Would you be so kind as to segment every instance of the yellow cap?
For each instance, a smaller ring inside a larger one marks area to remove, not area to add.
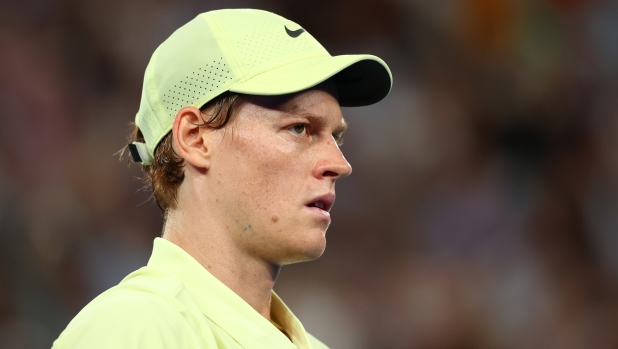
[[[392,84],[392,75],[387,65],[377,57],[369,55],[351,55],[331,56],[318,41],[297,24],[282,17],[266,11],[247,9],[229,9],[203,13],[177,30],[156,49],[146,69],[140,107],[135,120],[144,137],[145,143],[133,142],[132,153],[137,153],[143,164],[149,165],[154,157],[154,151],[162,138],[170,131],[177,111],[186,106],[200,107],[225,91],[254,95],[278,95],[298,92],[312,87],[332,77],[337,85],[340,106],[359,106],[372,104],[384,98],[390,91]]]

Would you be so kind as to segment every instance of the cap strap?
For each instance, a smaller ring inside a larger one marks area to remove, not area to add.
[[[128,145],[130,152],[134,162],[140,162],[144,165],[152,165],[153,157],[151,156],[145,143],[138,142],[134,142]]]

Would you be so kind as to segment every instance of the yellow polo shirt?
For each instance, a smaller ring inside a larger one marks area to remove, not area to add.
[[[271,315],[272,323],[262,316],[240,297],[211,274],[181,248],[164,239],[156,238],[151,258],[146,266],[130,274],[116,286],[103,293],[86,306],[70,323],[53,345],[53,349],[81,348],[85,349],[114,348],[122,349],[197,348],[208,349],[212,348],[317,349],[328,349],[325,345],[306,332],[300,322],[276,294],[272,292]]]

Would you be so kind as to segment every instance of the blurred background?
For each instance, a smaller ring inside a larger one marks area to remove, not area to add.
[[[392,93],[377,106],[343,109],[350,126],[343,149],[355,173],[340,182],[325,254],[318,261],[285,267],[275,288],[309,330],[334,349],[618,348],[618,77],[618,2],[601,0],[313,0],[309,1],[85,0],[0,0],[0,348],[48,348],[74,315],[94,297],[146,263],[155,237],[160,235],[162,219],[148,192],[141,191],[140,170],[113,155],[124,146],[139,104],[143,73],[154,48],[175,30],[201,12],[225,7],[249,7],[270,10],[301,24],[333,54],[368,53],[378,55],[390,65],[395,79]]]

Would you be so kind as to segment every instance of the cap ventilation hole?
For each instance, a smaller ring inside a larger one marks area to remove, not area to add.
[[[180,108],[195,104],[206,95],[213,91],[217,91],[222,85],[233,79],[233,74],[228,70],[225,62],[222,57],[220,60],[215,60],[206,63],[192,72],[183,79],[179,81],[162,96],[163,103],[172,119]]]

